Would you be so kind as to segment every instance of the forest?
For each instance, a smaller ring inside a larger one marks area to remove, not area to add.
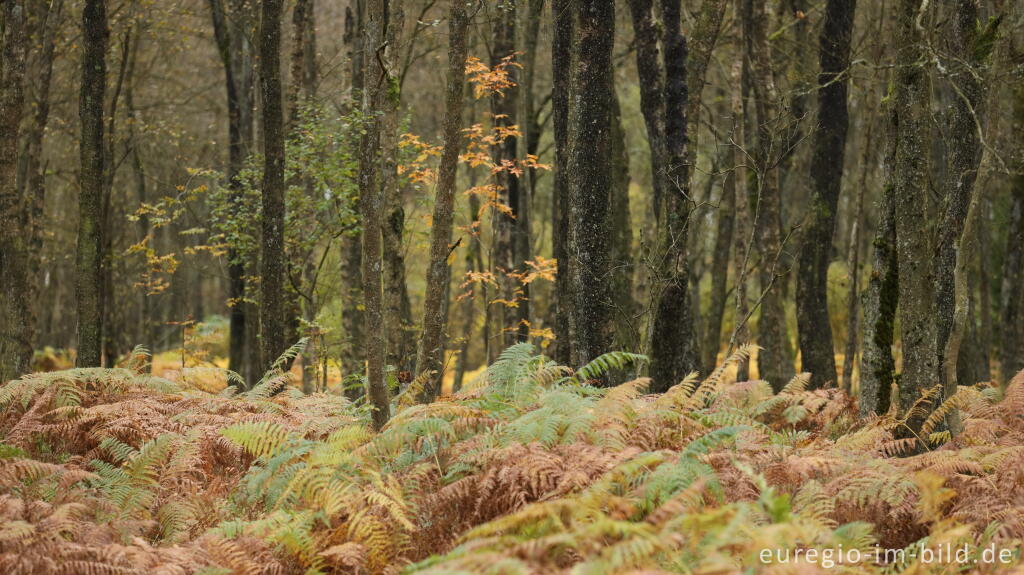
[[[515,573],[1024,573],[1024,3],[1016,0],[0,0],[0,573],[69,575]]]

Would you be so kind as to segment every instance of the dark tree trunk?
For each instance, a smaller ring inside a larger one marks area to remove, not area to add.
[[[552,195],[552,237],[553,255],[557,262],[557,273],[554,292],[555,322],[554,329],[556,336],[553,355],[558,363],[565,365],[570,364],[570,321],[571,299],[569,268],[570,263],[567,250],[568,236],[568,203],[569,185],[568,172],[569,136],[568,132],[569,112],[570,79],[572,64],[573,17],[570,0],[553,0],[551,8],[554,20],[554,29],[552,35],[552,108],[555,155]]]
[[[686,64],[687,58],[686,40],[680,28],[681,10],[679,0],[662,0],[665,89],[664,104],[665,178],[663,182],[659,227],[659,243],[656,263],[657,285],[652,287],[652,314],[648,339],[651,361],[652,391],[664,391],[677,383],[690,372],[698,370],[700,361],[694,315],[690,300],[687,246],[692,204],[690,197],[690,171],[688,150],[687,113],[688,100]]]
[[[820,65],[818,99],[817,129],[814,134],[813,153],[810,170],[813,185],[811,203],[801,247],[796,297],[798,336],[803,371],[811,373],[811,387],[821,387],[836,380],[835,352],[828,308],[828,274],[844,164],[844,152],[849,121],[847,106],[848,80],[847,70],[850,63],[850,48],[856,0],[829,0],[826,5],[823,26],[819,39],[819,55]]]
[[[572,4],[576,28],[572,82],[570,87],[569,148],[567,165],[568,187],[568,226],[567,251],[571,258],[569,288],[571,292],[570,357],[574,365],[581,366],[608,350],[610,342],[611,294],[606,280],[609,260],[608,195],[607,185],[611,178],[612,51],[614,35],[614,3],[610,0]]]
[[[254,95],[251,55],[252,49],[245,29],[250,19],[246,6],[236,0],[232,1],[230,15],[222,0],[209,0],[218,51],[225,74],[228,115],[228,147],[227,184],[231,192],[228,202],[238,206],[243,200],[242,183],[239,176],[253,143],[252,114]],[[228,267],[229,343],[229,369],[244,375],[246,380],[256,376],[259,351],[247,345],[247,312],[249,307],[246,303],[246,263],[237,246],[229,245],[227,255]]]
[[[422,327],[416,366],[416,373],[434,372],[422,393],[422,399],[429,402],[437,397],[442,379],[444,356],[445,301],[450,277],[448,263],[453,223],[456,175],[461,144],[462,111],[464,99],[468,17],[463,0],[452,0],[449,22],[448,68],[443,127],[444,135],[444,147],[440,161],[434,208]]]
[[[1005,384],[1024,368],[1024,249],[1020,249],[1024,244],[1024,170],[1020,170],[1012,179],[1010,219],[1006,239],[1001,282],[1001,309],[999,357],[1001,381]],[[1019,143],[1024,132],[1024,90],[1018,90],[1014,108],[1014,122],[1016,139]]]
[[[736,213],[736,170],[732,169],[725,176],[717,208],[717,220],[715,241],[712,253],[711,285],[708,315],[705,325],[705,333],[701,348],[702,354],[701,365],[704,373],[710,374],[716,366],[717,357],[721,344],[721,332],[725,308],[728,296],[727,283],[731,249],[733,244],[734,228]]]
[[[106,55],[108,34],[105,0],[86,0],[83,10],[82,26],[84,50],[82,64],[82,81],[79,110],[81,124],[79,194],[79,223],[76,264],[76,295],[78,310],[78,353],[77,366],[92,367],[101,365],[103,280],[102,249],[104,237],[103,220],[105,159],[103,118],[106,77]]]
[[[26,194],[19,193],[17,178],[19,131],[24,111],[26,64],[29,41],[28,24],[29,16],[24,2],[7,1],[0,6],[0,14],[3,18],[2,41],[0,55],[0,275],[3,279],[0,300],[0,385],[26,372],[32,359],[33,345],[32,292],[30,223],[31,205]]]
[[[125,89],[125,102],[129,118],[127,123],[128,140],[126,152],[130,159],[135,195],[140,207],[148,202],[145,166],[142,158],[141,143],[141,135],[136,128],[142,122],[135,98],[136,77],[135,73],[140,42],[142,38],[141,25],[137,24],[134,43],[130,47]],[[135,336],[137,343],[154,352],[152,321],[151,298],[147,289],[141,289],[139,299],[139,319]],[[139,242],[150,242],[151,227],[148,214],[143,212],[139,215],[137,223]],[[142,266],[149,265],[143,257]]]
[[[261,359],[264,370],[287,348],[287,316],[288,304],[284,284],[287,265],[284,247],[285,191],[284,173],[285,165],[283,101],[280,66],[282,0],[264,0],[261,13],[259,67],[262,92],[263,145],[264,157],[261,215],[262,224],[260,297]]]
[[[497,185],[501,188],[499,201],[509,208],[510,214],[500,210],[492,210],[492,265],[502,287],[501,299],[510,302],[516,300],[517,281],[507,273],[516,271],[521,263],[514,260],[513,236],[517,233],[520,190],[519,178],[506,170],[497,174]],[[517,3],[500,3],[493,27],[493,43],[491,51],[491,67],[498,66],[505,58],[515,55],[516,14]],[[492,125],[496,128],[508,128],[515,125],[521,88],[516,86],[491,94]],[[502,344],[492,350],[492,356],[518,340],[517,310],[507,304],[494,304],[501,307],[497,312],[499,340]],[[493,162],[497,165],[515,161],[517,157],[518,138],[511,134],[492,147]],[[518,84],[520,74],[514,66],[506,68],[512,83]]]
[[[893,100],[897,117],[893,186],[899,273],[899,297],[903,369],[900,380],[900,399],[903,409],[907,408],[938,381],[939,375],[935,314],[935,273],[932,258],[921,255],[935,253],[927,214],[928,192],[927,187],[929,115],[929,87],[927,72],[922,63],[926,57],[916,20],[922,0],[901,0],[897,6],[896,33],[893,42],[898,59],[894,82]],[[916,431],[923,422],[923,416],[911,417],[908,426]]]

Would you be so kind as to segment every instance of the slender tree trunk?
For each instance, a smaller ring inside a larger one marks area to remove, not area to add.
[[[863,298],[863,349],[860,364],[860,414],[865,417],[875,413],[885,413],[891,405],[891,387],[895,377],[895,363],[892,348],[894,342],[896,309],[899,301],[899,262],[897,256],[895,198],[895,164],[897,117],[890,104],[885,111],[888,120],[886,133],[887,149],[885,159],[885,182],[879,202],[877,227],[873,243],[872,270]]]
[[[287,298],[284,284],[287,264],[284,247],[285,195],[284,171],[285,167],[283,97],[281,84],[280,59],[282,0],[264,0],[261,13],[259,66],[262,96],[263,141],[264,161],[261,214],[262,224],[260,298],[261,312],[261,349],[262,363],[265,370],[287,347]]]
[[[581,366],[607,351],[610,342],[611,296],[607,280],[609,258],[608,199],[607,183],[611,180],[611,111],[612,107],[611,58],[614,35],[614,3],[610,0],[596,0],[592,2],[574,4],[576,36],[570,100],[572,104],[569,120],[569,149],[567,166],[568,186],[568,232],[567,251],[572,261],[570,268],[570,286],[572,304],[570,330],[571,359],[574,365]]]
[[[364,317],[362,301],[362,275],[361,268],[362,246],[362,229],[358,226],[342,239],[341,290],[342,316],[342,342],[341,367],[343,379],[351,375],[360,376],[365,373],[364,356],[362,352],[362,344],[364,340]],[[361,105],[365,83],[363,49],[365,4],[364,0],[353,0],[352,5],[355,9],[347,11],[346,28],[352,31],[350,56],[351,62],[351,94],[353,106]],[[364,392],[358,385],[350,385],[345,394],[352,400],[357,399]]]
[[[898,57],[893,100],[897,117],[895,161],[893,175],[898,264],[900,277],[899,292],[903,369],[900,380],[900,401],[904,410],[937,382],[939,376],[935,314],[935,272],[932,259],[921,254],[934,254],[926,208],[928,200],[927,179],[928,159],[927,146],[930,125],[929,112],[929,84],[926,69],[921,65],[925,58],[922,35],[917,23],[921,0],[901,0],[897,6],[896,33],[893,43]],[[918,429],[924,420],[921,415],[912,417],[908,424],[912,430]]]
[[[386,97],[381,122],[381,176],[385,197],[383,237],[384,279],[384,316],[387,335],[387,364],[394,366],[401,371],[414,369],[416,343],[407,286],[403,239],[405,220],[401,186],[397,176],[398,130],[401,85],[399,81],[391,86]],[[390,4],[386,36],[385,40],[389,50],[396,54],[401,51],[404,16],[401,2]]]
[[[367,363],[367,394],[373,409],[372,416],[374,427],[380,430],[391,416],[385,376],[386,340],[384,317],[382,236],[385,193],[381,176],[381,146],[382,112],[386,109],[388,94],[397,80],[384,63],[391,57],[386,41],[391,4],[400,4],[402,0],[367,0],[364,33],[364,70],[366,83],[363,93],[363,114],[365,125],[361,141],[359,183],[359,204],[363,227],[362,246],[362,276],[366,325],[378,326],[368,331],[364,340]]]
[[[517,116],[522,142],[517,145],[517,159],[523,167],[528,155],[536,152],[541,129],[535,120],[534,101],[534,80],[540,22],[545,0],[528,0],[523,16],[520,52],[523,66],[520,76]],[[515,206],[516,219],[512,229],[512,263],[517,273],[525,273],[528,266],[524,263],[532,257],[530,209],[537,170],[525,167],[523,173],[517,178],[518,196]],[[518,288],[522,293],[518,307],[514,308],[517,336],[520,341],[528,341],[531,324],[530,284],[520,283]]]
[[[0,45],[0,275],[3,279],[0,300],[0,385],[26,372],[31,361],[33,349],[31,284],[35,283],[31,275],[30,204],[27,195],[19,193],[17,178],[19,131],[24,111],[26,64],[29,41],[28,25],[29,15],[24,2],[7,1],[0,5],[0,14],[3,18],[2,41]]]
[[[507,170],[496,174],[497,184],[501,189],[500,202],[508,207],[509,211],[492,210],[492,266],[497,275],[502,292],[500,298],[508,302],[517,300],[516,290],[518,286],[516,280],[508,274],[516,271],[519,263],[514,260],[513,238],[516,233],[520,193],[520,179]],[[493,42],[491,50],[491,67],[495,67],[505,59],[516,54],[515,38],[516,34],[517,3],[500,3],[493,25]],[[492,126],[496,128],[514,127],[521,87],[517,85],[491,95]],[[508,304],[500,304],[497,329],[500,335],[497,339],[501,344],[495,353],[515,343],[518,338],[518,311]],[[510,135],[492,146],[492,158],[497,166],[517,159],[518,136]],[[512,84],[518,84],[520,74],[515,67],[510,66],[506,68]]]
[[[935,280],[937,347],[939,365],[943,366],[942,377],[946,396],[956,392],[956,364],[962,332],[957,334],[957,314],[967,314],[968,301],[962,301],[968,288],[966,277],[958,278],[957,273],[965,274],[967,265],[960,253],[964,239],[969,243],[975,241],[966,231],[969,210],[976,202],[975,183],[981,158],[981,149],[978,128],[983,119],[986,87],[981,80],[983,62],[979,58],[979,50],[977,45],[978,7],[974,0],[957,0],[953,19],[951,78],[956,96],[950,111],[948,125],[948,175],[945,182],[945,195],[941,222],[939,226],[935,260]]]
[[[753,236],[753,224],[750,213],[748,188],[749,176],[749,159],[745,156],[743,147],[746,140],[745,91],[748,78],[747,68],[741,57],[734,59],[730,72],[731,88],[730,102],[732,126],[731,134],[732,164],[731,176],[733,181],[736,209],[733,254],[735,293],[734,325],[728,348],[727,355],[739,344],[750,343],[748,320],[750,312],[747,292],[748,288],[748,267]],[[745,19],[736,16],[736,48],[742,55],[745,45]],[[749,363],[745,362],[737,367],[736,381],[745,381],[749,380]],[[735,0],[736,13],[741,14],[744,0]]]
[[[129,118],[127,123],[128,135],[127,153],[130,159],[136,198],[140,206],[148,202],[145,166],[142,159],[140,135],[136,128],[141,124],[141,117],[135,99],[136,78],[135,73],[140,42],[143,36],[141,24],[135,24],[135,40],[130,48],[125,90],[125,102]],[[139,298],[140,314],[137,330],[137,342],[153,352],[154,348],[153,343],[152,316],[150,295],[146,289],[141,289]],[[140,242],[150,241],[151,228],[148,214],[143,212],[139,216],[137,224]],[[147,262],[143,260],[142,265],[147,266]]]
[[[811,387],[821,387],[836,380],[835,352],[828,308],[828,273],[843,173],[846,138],[848,127],[847,98],[851,40],[856,0],[830,0],[826,3],[823,27],[820,36],[819,56],[820,64],[818,99],[817,129],[814,134],[813,153],[810,170],[813,184],[811,204],[800,252],[796,294],[798,335],[803,371],[811,373]]]
[[[453,223],[456,175],[461,144],[462,110],[464,100],[468,18],[464,3],[460,0],[452,0],[449,22],[449,58],[443,127],[444,135],[444,146],[439,168],[434,208],[423,320],[416,367],[416,373],[434,372],[422,393],[422,399],[428,402],[435,399],[440,390],[443,372],[444,353],[445,303],[450,276],[448,264]]]
[[[209,0],[218,51],[225,74],[228,114],[228,140],[229,156],[227,170],[227,184],[230,190],[229,202],[234,206],[239,206],[243,200],[242,183],[239,178],[247,156],[252,148],[252,113],[254,90],[252,79],[251,48],[245,30],[245,23],[249,20],[246,7],[233,0],[230,15],[221,0]],[[248,305],[246,301],[246,266],[245,257],[235,245],[229,245],[227,255],[228,267],[229,343],[229,370],[245,375],[246,381],[255,376],[258,352],[247,345],[247,333]]]
[[[628,151],[618,98],[613,86],[612,93],[612,127],[611,131],[612,149],[612,179],[609,189],[610,269],[610,280],[614,309],[613,321],[614,329],[612,347],[617,350],[639,351],[640,331],[635,325],[637,306],[633,293],[633,277],[635,266],[632,254],[633,233],[630,212],[629,190],[630,180]]]
[[[63,19],[63,0],[56,0],[48,4],[31,2],[32,9],[29,13],[31,38],[36,42],[29,48],[26,72],[26,104],[31,103],[33,113],[25,139],[24,153],[19,160],[18,175],[18,193],[25,203],[23,207],[29,252],[28,257],[28,278],[23,295],[30,307],[18,333],[33,347],[37,341],[37,309],[40,284],[38,280],[43,248],[43,221],[46,189],[45,170],[42,159],[44,138],[49,119],[53,65],[55,54],[56,37]],[[13,277],[3,272],[2,277]],[[26,355],[32,350],[25,349]]]
[[[775,390],[781,389],[794,374],[791,349],[788,337],[784,301],[784,283],[786,279],[780,272],[778,263],[782,259],[781,220],[781,193],[778,164],[782,160],[775,151],[779,148],[779,141],[784,141],[779,120],[780,107],[771,66],[771,55],[767,37],[767,25],[766,0],[749,0],[746,17],[750,24],[745,27],[748,38],[750,77],[757,122],[755,155],[757,175],[756,203],[753,223],[757,236],[760,256],[759,275],[761,293],[758,328],[758,343],[761,348],[758,355],[759,378],[769,381]]]
[[[847,324],[843,366],[842,383],[845,392],[852,393],[852,384],[853,368],[856,358],[859,327],[860,275],[861,247],[861,236],[864,225],[864,196],[867,185],[867,176],[872,156],[870,146],[865,146],[861,161],[862,165],[860,179],[855,195],[854,219],[851,225],[847,259],[849,280],[849,292],[847,302]],[[873,124],[869,119],[864,142],[872,142]]]
[[[721,333],[723,318],[728,296],[727,286],[731,247],[734,242],[734,232],[736,213],[736,169],[727,172],[724,179],[717,209],[717,219],[715,241],[712,253],[711,286],[708,315],[705,325],[705,336],[701,347],[702,355],[701,365],[704,373],[711,373],[716,366],[718,353],[721,345]]]
[[[568,130],[569,114],[570,77],[572,66],[572,50],[573,18],[571,10],[572,3],[568,0],[552,0],[554,27],[552,35],[552,109],[555,156],[552,192],[552,237],[553,255],[557,263],[557,271],[554,294],[555,318],[554,328],[556,339],[553,354],[556,361],[564,366],[570,363],[571,313],[569,259],[567,248],[568,240],[568,208],[569,186],[568,172],[569,136]]]
[[[86,0],[83,10],[82,26],[84,46],[82,65],[82,83],[79,106],[81,123],[79,194],[79,223],[76,265],[77,284],[76,289],[78,312],[78,366],[92,367],[101,365],[102,303],[103,269],[102,265],[104,185],[105,166],[103,112],[106,77],[106,56],[108,33],[105,0]]]

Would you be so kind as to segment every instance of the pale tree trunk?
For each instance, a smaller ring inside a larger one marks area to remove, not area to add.
[[[391,416],[385,372],[386,350],[386,334],[384,328],[383,267],[382,239],[385,192],[381,175],[381,145],[382,113],[387,107],[388,93],[396,79],[386,65],[392,55],[386,44],[387,30],[392,4],[400,4],[402,0],[367,0],[365,17],[363,61],[366,84],[363,91],[363,113],[365,126],[361,140],[359,163],[359,206],[362,219],[362,277],[366,325],[376,326],[366,332],[364,342],[367,365],[367,395],[373,410],[372,419],[375,429],[380,430]]]
[[[574,365],[581,366],[608,350],[611,333],[611,294],[606,280],[609,260],[608,199],[607,185],[611,178],[612,51],[614,36],[614,3],[610,0],[596,0],[592,2],[573,4],[575,34],[573,66],[569,97],[571,102],[568,126],[569,144],[567,163],[568,189],[568,227],[567,250],[571,262],[569,288],[571,293],[570,358]]]
[[[0,6],[0,14],[3,18],[2,43],[0,47],[0,275],[3,279],[0,306],[0,385],[26,372],[31,360],[33,349],[31,284],[35,282],[30,273],[30,204],[26,195],[19,193],[17,179],[19,131],[24,111],[26,64],[29,41],[28,25],[29,15],[24,2],[7,1]]]
[[[385,198],[383,222],[384,296],[384,323],[387,334],[387,355],[386,363],[400,370],[410,370],[414,368],[415,354],[415,339],[407,286],[403,239],[405,220],[402,192],[397,172],[398,130],[401,83],[397,77],[396,82],[389,86],[384,103],[381,121],[381,175]],[[402,49],[404,16],[401,2],[393,2],[389,5],[388,20],[385,41],[391,54],[399,54]]]
[[[443,372],[444,354],[445,302],[450,276],[448,265],[453,222],[456,176],[461,143],[462,111],[464,99],[468,17],[464,3],[460,0],[452,0],[449,22],[449,61],[445,99],[445,112],[443,124],[444,146],[439,167],[431,235],[430,260],[428,266],[422,330],[415,371],[419,374],[430,372],[429,384],[424,387],[421,397],[422,401],[431,402],[440,391]]]
[[[280,62],[282,0],[264,0],[261,13],[259,66],[262,91],[263,146],[264,156],[261,214],[262,221],[260,297],[261,364],[267,370],[290,343],[286,341],[288,304],[284,285],[287,269],[284,246],[285,196],[284,172],[285,168],[284,125]]]
[[[715,242],[712,251],[711,286],[708,316],[705,322],[705,333],[701,348],[702,354],[701,364],[703,373],[710,374],[716,366],[718,353],[721,345],[721,333],[724,313],[728,297],[727,285],[730,260],[730,252],[733,244],[736,213],[736,169],[731,169],[725,175],[717,207]],[[724,156],[731,161],[731,153]],[[728,152],[732,152],[727,148],[722,148]]]
[[[148,202],[145,166],[143,162],[141,148],[141,134],[136,129],[143,122],[135,100],[136,77],[135,72],[139,48],[143,36],[141,23],[135,25],[135,42],[130,46],[125,85],[125,102],[129,119],[127,123],[128,140],[126,153],[130,159],[134,186],[137,200],[141,206]],[[153,339],[151,301],[147,289],[141,289],[139,297],[140,315],[137,327],[137,342],[153,352]],[[140,213],[137,224],[140,242],[147,241],[151,230],[147,213]],[[143,259],[142,266],[149,264]]]
[[[78,352],[77,365],[81,367],[95,367],[101,365],[102,303],[103,269],[102,265],[104,185],[105,163],[103,114],[106,73],[106,54],[108,37],[105,0],[86,0],[83,10],[82,26],[84,50],[82,65],[82,80],[79,110],[81,122],[79,193],[79,225],[77,245],[76,270],[77,279],[76,292],[78,311]]]
[[[849,120],[847,102],[850,49],[855,7],[855,0],[829,0],[826,4],[823,27],[820,37],[819,55],[820,65],[818,97],[817,129],[814,134],[813,153],[810,169],[812,182],[811,204],[801,245],[796,295],[798,336],[803,371],[811,373],[811,387],[821,387],[836,380],[835,353],[828,306],[828,273],[843,173],[845,146]]]

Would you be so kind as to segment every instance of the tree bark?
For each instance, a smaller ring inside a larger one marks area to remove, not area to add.
[[[566,365],[570,363],[570,351],[571,295],[568,250],[568,208],[569,186],[568,172],[569,136],[569,102],[572,55],[573,18],[570,0],[553,0],[551,8],[554,20],[552,38],[552,109],[555,156],[552,192],[552,236],[553,256],[556,260],[557,270],[554,294],[556,340],[552,355],[559,364]]]
[[[3,279],[0,300],[0,385],[27,372],[32,356],[33,349],[31,284],[35,282],[31,276],[30,203],[26,194],[19,193],[17,178],[19,132],[24,111],[25,95],[26,63],[29,41],[28,24],[29,14],[24,2],[7,1],[0,6],[0,14],[3,18],[2,41],[0,45],[0,275]]]
[[[364,32],[364,71],[366,84],[363,91],[363,115],[365,126],[361,140],[359,163],[359,206],[363,224],[362,247],[362,276],[366,325],[378,327],[368,331],[364,340],[367,369],[367,392],[372,408],[373,427],[380,430],[391,416],[387,385],[385,378],[386,338],[384,318],[382,233],[385,193],[381,176],[381,144],[382,114],[387,105],[386,100],[397,89],[397,81],[385,63],[391,60],[386,42],[391,4],[400,4],[402,0],[367,0]]]
[[[260,297],[261,359],[264,369],[268,369],[272,363],[290,344],[286,341],[288,303],[284,285],[287,264],[284,247],[285,191],[284,173],[285,165],[283,99],[280,66],[282,0],[264,0],[261,12],[259,66],[262,95],[263,145],[264,159],[261,201],[261,217],[262,223]]]
[[[461,131],[465,84],[465,65],[467,54],[467,42],[468,17],[463,0],[452,0],[449,21],[449,37],[447,82],[445,98],[445,111],[443,124],[444,146],[439,167],[431,236],[430,259],[428,266],[422,328],[415,371],[419,374],[430,372],[429,384],[424,387],[421,399],[426,402],[432,401],[440,391],[443,372],[444,353],[445,303],[450,276],[448,264],[453,223],[456,175],[462,143]]]
[[[610,0],[596,0],[588,3],[577,3],[572,6],[576,35],[572,81],[570,88],[569,147],[567,167],[569,210],[567,251],[572,261],[570,265],[571,315],[570,332],[571,360],[575,366],[581,366],[607,351],[610,342],[611,296],[607,280],[609,258],[608,199],[607,183],[611,180],[611,108],[612,104],[611,59],[614,35],[614,3]]]
[[[387,364],[401,371],[414,369],[416,343],[407,283],[403,239],[405,220],[402,192],[397,172],[399,106],[401,94],[400,80],[388,92],[382,112],[381,125],[381,175],[385,198],[383,233],[384,283],[384,323],[387,334]],[[402,30],[404,22],[404,13],[401,2],[390,4],[385,42],[392,53],[398,54],[402,47]]]
[[[637,307],[633,289],[633,276],[635,269],[635,260],[632,255],[633,232],[630,211],[629,188],[630,184],[629,161],[625,130],[622,121],[619,99],[612,87],[612,127],[611,131],[612,149],[612,178],[609,193],[610,261],[609,265],[611,290],[614,308],[614,326],[612,347],[616,350],[639,352],[640,332],[635,325]]]
[[[895,375],[895,363],[892,348],[894,342],[896,309],[899,301],[899,263],[897,254],[894,187],[895,183],[895,163],[897,116],[891,105],[886,107],[887,125],[886,135],[887,149],[885,157],[885,182],[878,205],[878,224],[873,242],[872,271],[862,301],[863,319],[863,349],[860,364],[860,410],[862,417],[888,411],[891,401],[891,388]]]
[[[510,302],[517,300],[517,281],[508,274],[517,270],[518,263],[514,259],[513,237],[516,233],[520,193],[520,182],[518,177],[506,170],[496,174],[496,183],[501,188],[499,201],[508,207],[510,214],[500,210],[491,210],[492,233],[491,264],[497,276],[501,289],[500,299]],[[515,38],[516,34],[517,3],[500,3],[492,28],[493,42],[491,50],[491,68],[500,64],[503,60],[516,54]],[[491,102],[492,128],[514,127],[521,87],[516,85],[492,94]],[[500,351],[518,341],[517,310],[504,302],[497,313],[499,340],[501,345],[492,349],[492,361]],[[517,159],[518,136],[509,135],[492,146],[492,157],[495,164],[499,166]],[[518,84],[520,75],[515,67],[506,67],[512,84]]]
[[[901,0],[897,6],[896,33],[893,41],[898,57],[893,100],[897,117],[895,161],[893,175],[898,264],[900,277],[899,296],[903,369],[900,381],[900,402],[905,410],[938,380],[939,376],[935,314],[935,272],[932,259],[921,254],[934,254],[926,208],[928,200],[927,180],[928,156],[926,145],[930,126],[929,111],[929,85],[926,71],[921,64],[926,57],[922,45],[922,35],[917,23],[921,0]],[[917,415],[907,422],[910,429],[916,431],[923,422],[923,416]]]
[[[798,336],[803,371],[811,373],[811,387],[821,387],[836,380],[835,352],[828,307],[828,273],[843,173],[845,148],[848,125],[847,98],[851,40],[856,0],[830,0],[826,3],[823,27],[819,39],[818,113],[810,171],[813,184],[810,209],[800,251],[796,298]]]
[[[81,123],[79,194],[79,223],[76,264],[76,295],[78,310],[78,352],[77,365],[81,367],[95,367],[101,365],[103,280],[102,249],[104,236],[103,221],[105,159],[103,118],[106,77],[106,53],[109,34],[107,23],[105,0],[86,0],[83,10],[82,26],[84,50],[82,64],[82,80],[79,108]]]
[[[250,19],[249,8],[237,0],[232,2],[230,15],[222,0],[209,0],[216,43],[225,75],[228,115],[228,161],[226,179],[230,192],[229,201],[234,207],[243,201],[242,183],[239,178],[247,156],[253,147],[253,117],[254,89],[251,56],[252,49],[245,28]],[[246,302],[246,258],[235,245],[229,245],[227,254],[228,268],[229,342],[229,370],[245,375],[246,380],[256,376],[258,360],[258,350],[250,348],[247,343],[248,306]]]
[[[711,286],[709,308],[705,328],[704,339],[701,346],[702,356],[701,364],[703,373],[709,374],[715,369],[721,344],[721,333],[724,313],[728,297],[727,287],[731,248],[734,242],[734,231],[736,215],[736,169],[731,169],[725,175],[717,208],[717,219],[714,245],[712,251]],[[731,154],[727,154],[725,158],[730,158]]]

